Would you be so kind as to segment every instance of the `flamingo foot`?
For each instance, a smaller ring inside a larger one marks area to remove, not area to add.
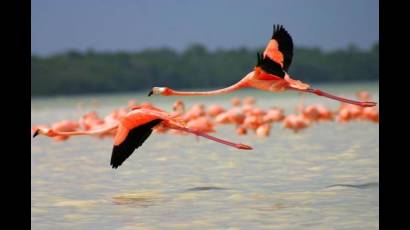
[[[237,143],[235,147],[239,149],[247,150],[251,150],[254,149],[250,146],[240,143],[238,145]]]

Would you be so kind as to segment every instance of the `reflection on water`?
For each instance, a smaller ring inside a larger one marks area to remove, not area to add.
[[[161,198],[161,195],[157,192],[138,192],[134,193],[131,193],[121,194],[113,196],[113,204],[120,205],[129,205],[129,204],[137,206],[145,207],[152,206],[156,201],[160,202]]]
[[[362,189],[372,188],[376,188],[379,187],[379,183],[377,182],[370,182],[372,183],[367,183],[354,185],[350,184],[336,184],[328,186],[327,187],[327,188],[334,187],[350,187]]]
[[[196,187],[185,190],[188,191],[202,191],[217,190],[226,190],[227,188],[220,187],[214,186],[199,186],[201,187]]]
[[[345,124],[330,122],[319,123],[297,134],[274,125],[269,138],[263,139],[253,136],[236,136],[234,128],[230,126],[219,126],[217,136],[228,137],[236,142],[251,143],[255,150],[247,152],[239,151],[202,139],[197,142],[194,136],[176,136],[153,134],[117,171],[108,167],[113,143],[110,139],[95,139],[91,137],[72,138],[66,142],[55,142],[44,137],[32,140],[31,169],[31,196],[32,202],[31,217],[33,229],[378,229],[379,197],[378,183],[379,179],[379,128],[377,124],[357,121]],[[96,98],[101,102],[97,112],[104,114],[134,98],[140,101],[148,100],[170,111],[172,102],[182,98],[157,97],[148,99],[144,93],[113,96],[57,98],[32,100],[32,124],[48,123],[62,119],[78,118],[80,114],[92,109],[90,103]],[[229,96],[204,98],[184,98],[188,106],[198,102],[209,104],[219,102],[228,107],[231,96],[255,95],[259,107],[283,106],[287,112],[293,111],[299,97],[293,94],[271,94],[255,91],[246,91]],[[378,99],[376,83],[367,85],[327,86],[322,88],[343,96],[353,97],[356,90],[361,89],[370,90]],[[317,97],[310,96],[305,98],[305,104],[320,102],[334,109],[339,104]],[[83,102],[82,110],[76,109],[78,102]]]
[[[271,211],[276,211],[284,208],[286,207],[282,204],[278,203],[275,204],[263,206],[255,207],[253,208],[260,211],[266,211],[270,212]]]

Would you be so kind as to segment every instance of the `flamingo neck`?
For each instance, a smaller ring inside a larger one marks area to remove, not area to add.
[[[223,94],[229,93],[242,88],[246,86],[244,83],[245,82],[241,80],[235,84],[228,87],[216,90],[208,91],[201,91],[197,92],[193,91],[178,91],[170,89],[169,88],[169,93],[166,94],[166,96],[207,96]]]
[[[114,125],[109,127],[96,130],[83,131],[79,131],[65,132],[53,131],[53,135],[54,134],[58,136],[67,136],[84,135],[97,135],[105,133],[113,130],[117,128],[118,128],[118,124]]]

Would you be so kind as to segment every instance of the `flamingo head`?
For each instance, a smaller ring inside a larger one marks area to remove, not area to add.
[[[33,135],[33,138],[40,134],[51,137],[58,135],[51,129],[44,128],[40,128],[36,130]]]
[[[171,93],[171,89],[170,89],[166,87],[153,87],[151,91],[149,92],[148,96],[150,96],[154,94],[156,94],[166,96],[170,94]]]

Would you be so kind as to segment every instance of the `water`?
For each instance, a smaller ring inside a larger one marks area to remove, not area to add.
[[[236,135],[232,126],[219,126],[215,135],[237,142],[250,144],[254,151],[240,151],[203,139],[198,140],[193,136],[180,136],[153,134],[118,170],[110,169],[109,163],[112,146],[112,139],[101,140],[90,137],[74,137],[65,142],[57,142],[42,136],[32,140],[31,171],[31,220],[33,229],[250,229],[379,229],[379,128],[378,124],[357,121],[344,124],[325,121],[296,134],[275,124],[269,138],[258,138],[252,134],[240,137]],[[32,99],[32,124],[49,123],[64,119],[76,119],[83,113],[91,110],[93,101],[98,100],[101,106],[95,108],[101,115],[126,104],[129,99],[134,98],[140,101],[149,101],[169,111],[177,97],[155,97],[147,98],[145,93],[133,94],[43,98]],[[258,106],[265,108],[276,106],[284,107],[287,113],[293,112],[300,98],[294,93],[271,94],[254,90],[250,90],[220,97],[183,98],[188,106],[198,102],[207,104],[218,103],[228,106],[230,97],[252,95],[256,97]],[[323,89],[353,98],[356,91],[364,89],[370,91],[378,102],[378,83],[373,83],[342,85],[318,85]],[[321,103],[337,109],[339,103],[313,96],[305,96],[305,104]]]

